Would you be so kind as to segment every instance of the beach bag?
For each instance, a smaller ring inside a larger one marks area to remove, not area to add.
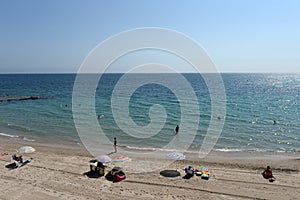
[[[119,182],[126,179],[126,176],[124,172],[122,171],[121,171],[115,175],[115,181],[118,182]]]
[[[104,176],[105,172],[104,168],[99,168],[99,174],[100,176]]]

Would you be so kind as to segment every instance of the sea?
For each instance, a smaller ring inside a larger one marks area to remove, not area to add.
[[[119,84],[124,74],[110,74],[86,74],[86,84],[86,88],[92,88],[92,101],[94,106],[90,111],[93,117],[90,121],[100,128],[111,143],[114,137],[118,137],[118,143],[133,149],[155,149],[164,148],[177,136],[174,130],[177,124],[180,128],[179,132],[182,142],[186,142],[189,150],[199,151],[211,124],[211,120],[223,122],[221,129],[213,149],[217,151],[292,152],[300,152],[300,74],[266,74],[244,73],[225,73],[220,75],[224,85],[225,105],[226,112],[218,114],[212,112],[213,103],[207,83],[201,74],[192,73],[180,74],[188,83],[192,92],[188,91],[177,82],[174,74],[130,74],[130,80],[122,88]],[[48,141],[65,141],[80,145],[83,132],[79,133],[78,125],[75,119],[87,114],[86,110],[81,113],[79,109],[74,116],[74,84],[78,75],[74,74],[0,74],[0,81],[0,109],[0,138],[5,138],[13,140],[25,140],[33,142]],[[155,80],[159,77],[173,83],[172,87],[160,84],[155,81],[137,85],[134,81],[146,78]],[[184,141],[190,130],[181,126],[194,127],[192,140]],[[185,100],[188,112],[183,112],[182,97],[178,93],[185,94]],[[94,87],[89,81],[96,76],[101,78]],[[38,99],[18,100],[18,98],[32,96],[38,97]],[[6,101],[4,97],[13,97],[17,100]],[[130,94],[128,101],[124,100],[126,94]],[[118,85],[120,93],[114,92]],[[145,134],[134,130],[136,129],[143,130]],[[82,96],[87,95],[86,91],[82,91]],[[199,110],[199,114],[195,110],[195,104]],[[153,127],[159,130],[152,131]],[[147,132],[152,132],[148,137]],[[184,126],[181,120],[185,120]],[[96,131],[92,129],[87,131]]]

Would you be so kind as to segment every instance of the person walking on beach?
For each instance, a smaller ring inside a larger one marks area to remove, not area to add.
[[[114,144],[113,144],[115,151],[116,154],[117,152],[117,139],[118,138],[114,137]]]
[[[175,129],[176,134],[180,133],[179,132],[179,126],[177,125]]]

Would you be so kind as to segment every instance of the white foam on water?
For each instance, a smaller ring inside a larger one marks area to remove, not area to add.
[[[26,141],[34,142],[35,140],[21,136],[8,134],[6,133],[0,133],[0,136],[12,138],[18,138],[23,140]]]
[[[12,135],[4,133],[0,133],[0,136],[8,137],[13,138],[19,138],[19,136],[17,135]]]

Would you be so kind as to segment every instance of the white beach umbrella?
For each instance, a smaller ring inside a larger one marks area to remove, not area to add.
[[[186,156],[182,153],[174,151],[175,152],[172,152],[168,154],[167,153],[167,157],[171,159],[176,161],[179,160],[185,160]],[[177,166],[175,167],[177,168]],[[177,169],[175,170],[177,171]]]
[[[17,151],[19,153],[31,153],[36,151],[33,147],[29,146],[22,146],[24,147],[20,147]]]
[[[96,158],[97,162],[100,162],[105,164],[110,163],[112,159],[110,157],[106,155],[101,155],[97,157]]]
[[[182,153],[178,152],[174,152],[167,154],[167,157],[173,160],[185,160],[186,156]]]

